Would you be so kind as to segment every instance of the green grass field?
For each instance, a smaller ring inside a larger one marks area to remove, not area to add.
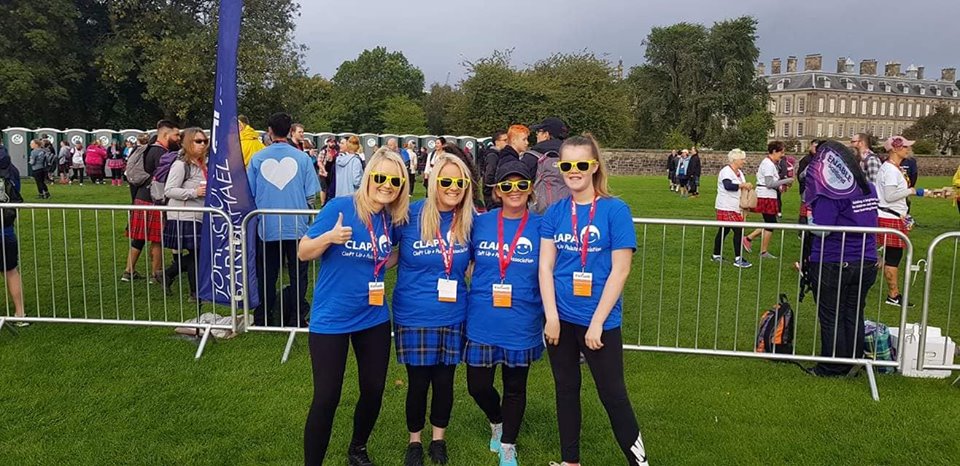
[[[14,335],[5,330],[0,334],[0,464],[302,464],[302,428],[312,391],[306,337],[299,336],[288,364],[279,364],[286,335],[254,333],[211,344],[200,361],[192,360],[197,344],[166,329],[82,325],[36,324]],[[878,375],[881,402],[871,401],[866,378],[827,380],[812,378],[793,365],[738,358],[627,352],[627,383],[653,464],[902,464],[953,464],[960,453],[960,390],[947,380],[910,379],[892,375]],[[800,252],[795,233],[777,233],[770,251],[783,259],[762,262],[752,253],[753,269],[743,270],[710,262],[714,228],[638,226],[638,251],[624,297],[624,340],[631,344],[750,351],[759,315],[782,291],[795,299],[798,279],[790,266]],[[185,298],[186,283],[175,285],[175,296],[165,296],[159,287],[118,282],[128,243],[123,237],[125,213],[39,211],[22,213],[18,225],[28,315],[180,321],[197,315]],[[667,190],[664,177],[622,177],[613,179],[613,189],[631,205],[635,217],[712,220],[716,178],[704,178],[701,199],[682,199]],[[526,465],[559,461],[552,379],[545,359],[532,368],[527,415],[519,441],[519,460]],[[447,435],[453,465],[496,464],[496,456],[486,450],[489,427],[467,392],[463,370],[459,371],[453,420]],[[377,464],[401,464],[406,438],[403,410],[405,372],[392,364],[381,418],[368,448]],[[589,465],[623,464],[588,372],[584,368],[582,460]],[[959,340],[957,303],[952,275],[957,243],[950,239],[938,252],[931,301],[931,321]],[[956,207],[946,199],[916,199],[912,208],[920,226],[911,233],[917,261],[938,233],[960,230]],[[125,187],[56,185],[50,203],[124,204],[130,197]],[[344,464],[356,391],[356,373],[351,360],[327,464]],[[797,307],[797,354],[815,354],[818,338],[814,304],[808,299]],[[880,303],[885,289],[878,281],[869,297],[867,318],[897,325],[900,311]],[[923,276],[911,292],[910,322],[920,321]],[[794,221],[798,203],[795,189],[785,194],[784,221]],[[926,178],[920,183],[927,187],[946,186],[950,180]],[[24,183],[24,198],[33,203],[34,185]],[[13,315],[12,303],[7,301],[0,315]],[[723,252],[730,256],[729,238]]]

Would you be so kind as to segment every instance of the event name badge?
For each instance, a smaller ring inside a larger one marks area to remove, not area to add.
[[[574,272],[573,277],[573,292],[574,296],[583,297],[592,297],[592,285],[593,277],[592,273],[586,272]]]
[[[380,306],[384,305],[385,287],[385,282],[368,282],[368,305],[373,306]]]
[[[437,285],[438,295],[439,302],[446,302],[453,303],[457,302],[457,292],[458,284],[457,280],[452,280],[440,278]]]
[[[508,284],[492,284],[493,307],[498,308],[508,308],[512,307],[512,285]]]

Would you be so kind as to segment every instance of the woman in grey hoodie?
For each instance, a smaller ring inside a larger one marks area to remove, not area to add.
[[[164,188],[164,195],[168,199],[168,207],[203,207],[207,181],[207,159],[209,140],[205,133],[199,128],[194,127],[184,130],[182,138],[182,148],[178,157],[172,164]],[[163,234],[163,243],[165,247],[174,251],[173,260],[164,272],[164,288],[169,292],[175,278],[182,272],[188,275],[191,300],[195,300],[197,287],[196,276],[196,251],[199,245],[199,237],[203,215],[199,212],[168,211]]]
[[[363,165],[360,157],[358,153],[360,149],[360,142],[358,136],[351,136],[346,142],[345,147],[341,147],[341,153],[337,156],[336,163],[336,176],[335,174],[336,186],[335,197],[348,196],[353,194],[358,190],[362,180],[363,172]]]

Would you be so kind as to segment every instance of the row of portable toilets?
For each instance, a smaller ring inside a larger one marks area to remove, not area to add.
[[[118,131],[106,129],[93,130],[73,129],[60,130],[51,128],[30,129],[17,127],[2,130],[4,143],[14,163],[23,175],[28,173],[27,162],[30,141],[34,139],[48,139],[58,148],[61,141],[67,141],[72,145],[79,143],[86,146],[97,140],[107,147],[115,141],[122,146],[125,141],[135,142],[140,135],[153,135],[157,130],[145,130],[129,129]],[[394,138],[403,146],[412,140],[418,148],[423,147],[433,151],[438,136],[430,135],[411,135],[336,133],[321,133],[304,133],[316,147],[323,145],[328,138],[338,139],[355,135],[359,137],[365,154],[372,155],[376,148],[385,146],[389,138]],[[477,138],[466,136],[442,136],[450,143],[456,144],[465,151],[475,156],[478,145],[486,144],[489,138]],[[262,135],[264,131],[258,131]]]

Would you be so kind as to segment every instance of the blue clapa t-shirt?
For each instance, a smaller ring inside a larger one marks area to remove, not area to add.
[[[311,311],[309,332],[323,334],[340,334],[356,332],[373,327],[389,320],[389,313],[386,303],[381,306],[368,306],[369,281],[383,281],[384,269],[374,279],[374,257],[369,230],[356,214],[353,195],[331,199],[320,212],[306,234],[310,238],[315,238],[332,229],[336,222],[339,214],[343,213],[343,226],[352,227],[352,238],[343,245],[333,244],[321,255]],[[373,227],[378,243],[378,260],[387,257],[392,249],[390,237],[395,230],[390,226],[391,218],[385,211],[373,216]],[[384,231],[384,222],[388,226]]]
[[[320,189],[319,181],[310,158],[303,152],[287,144],[273,144],[254,154],[247,168],[248,181],[258,209],[308,209],[307,198],[315,196]],[[306,232],[309,221],[308,216],[274,215],[262,215],[257,228],[262,241],[299,240]]]
[[[453,265],[449,279],[457,281],[457,302],[439,302],[438,287],[438,279],[447,278],[439,242],[434,236],[428,241],[422,241],[420,231],[420,217],[424,204],[422,200],[411,205],[409,210],[410,222],[396,229],[397,243],[400,248],[396,287],[393,291],[392,305],[394,324],[410,327],[441,327],[460,323],[465,320],[467,307],[467,290],[465,274],[471,258],[471,245],[455,244]],[[450,230],[453,218],[453,212],[441,213],[440,232],[449,248]]]
[[[492,285],[501,283],[498,248],[498,219],[500,208],[477,217],[473,227],[471,244],[473,248],[474,268],[468,301],[467,336],[472,341],[513,350],[524,350],[541,345],[544,323],[544,314],[538,280],[540,215],[531,213],[519,238],[510,264],[506,270],[506,278],[503,282],[512,286],[511,308],[497,308],[493,306]],[[522,219],[508,219],[504,218],[503,247],[505,258]]]
[[[577,205],[576,210],[580,235],[589,230],[589,244],[585,271],[593,274],[591,297],[578,297],[573,295],[573,273],[581,271],[581,250],[576,237],[572,232],[571,209],[572,198],[568,197],[552,205],[544,212],[540,230],[541,237],[553,240],[557,249],[554,278],[557,307],[560,319],[580,326],[589,326],[612,268],[612,251],[619,249],[636,249],[636,235],[629,206],[618,198],[598,198],[594,221],[588,225],[591,204]],[[622,314],[622,295],[611,311],[603,326],[605,331],[621,326]]]

